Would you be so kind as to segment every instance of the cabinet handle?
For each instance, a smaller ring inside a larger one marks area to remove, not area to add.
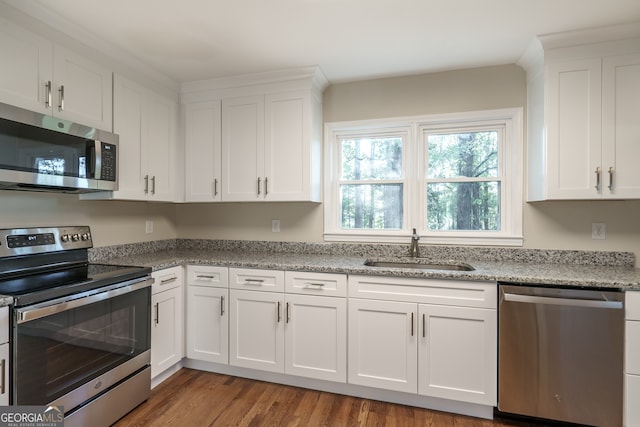
[[[0,394],[5,394],[6,390],[6,360],[2,359],[1,363],[0,361],[1,377]]]
[[[151,194],[154,195],[156,190],[156,177],[154,176],[151,178],[152,186]]]
[[[155,322],[156,325],[159,324],[159,303],[156,303],[155,306],[156,315]]]
[[[258,279],[246,278],[244,284],[249,285],[260,285],[264,283],[264,279]]]
[[[59,111],[64,111],[64,85],[61,85],[59,88],[59,103],[58,107]]]
[[[220,315],[223,316],[224,316],[225,311],[224,308],[224,296],[219,297],[221,298],[221,310]]]
[[[613,190],[613,179],[614,171],[613,167],[610,167],[608,171],[609,175],[609,183],[608,188],[611,193]]]
[[[268,194],[268,179],[269,178],[265,177],[264,184],[265,189],[264,192],[265,196],[269,195]]]
[[[307,282],[304,284],[307,286],[314,286],[323,287],[326,285],[323,283]]]
[[[279,323],[281,319],[281,303],[279,300],[277,303],[277,323]]]
[[[214,278],[214,276],[208,275],[197,275],[196,278],[199,279],[204,279],[213,280]]]
[[[424,339],[426,336],[426,316],[427,315],[423,314],[422,319],[422,328],[423,333],[422,335]]]
[[[257,195],[259,196],[261,193],[261,179],[259,176],[257,179]]]
[[[144,194],[148,194],[149,186],[149,177],[150,176],[146,175],[144,177],[145,184],[144,189]]]
[[[177,277],[175,276],[170,278],[161,280],[160,283],[162,285],[173,282],[177,280]]]
[[[596,183],[595,188],[599,193],[600,189],[600,182],[601,174],[600,167],[597,167],[595,171],[596,177]]]
[[[45,107],[49,109],[52,105],[52,83],[53,82],[49,81],[45,84]]]
[[[290,305],[287,301],[286,306],[286,322],[288,325],[290,318]]]
[[[411,316],[411,335],[413,338],[414,334],[414,314],[412,311]]]
[[[214,196],[217,196],[218,194],[218,182],[217,178],[215,179],[214,180]]]

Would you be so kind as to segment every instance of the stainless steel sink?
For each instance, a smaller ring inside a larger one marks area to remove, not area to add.
[[[412,261],[412,260],[403,261],[405,260],[396,261],[374,260],[366,260],[364,264],[368,266],[375,267],[400,268],[411,269],[439,270],[460,271],[474,271],[473,267],[467,264],[459,263],[435,263],[427,261],[421,262],[421,260]]]

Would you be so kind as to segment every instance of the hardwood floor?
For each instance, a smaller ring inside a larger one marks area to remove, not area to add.
[[[323,392],[188,369],[182,369],[153,390],[150,399],[116,423],[115,427],[144,426],[187,426],[191,427],[210,426],[387,426],[391,427],[412,426],[447,427],[526,427],[542,425],[500,419],[492,421],[418,408]]]

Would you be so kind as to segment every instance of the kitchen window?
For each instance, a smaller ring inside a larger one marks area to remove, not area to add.
[[[413,228],[417,229],[424,243],[445,244],[522,245],[522,109],[509,109],[395,119],[384,119],[353,122],[327,123],[325,127],[326,184],[325,205],[325,241],[406,242]]]

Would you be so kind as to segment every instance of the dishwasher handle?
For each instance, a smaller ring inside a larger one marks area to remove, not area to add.
[[[565,298],[538,296],[526,295],[510,293],[504,293],[503,295],[505,301],[525,303],[555,305],[575,307],[594,308],[619,309],[623,309],[623,301],[596,300]]]

